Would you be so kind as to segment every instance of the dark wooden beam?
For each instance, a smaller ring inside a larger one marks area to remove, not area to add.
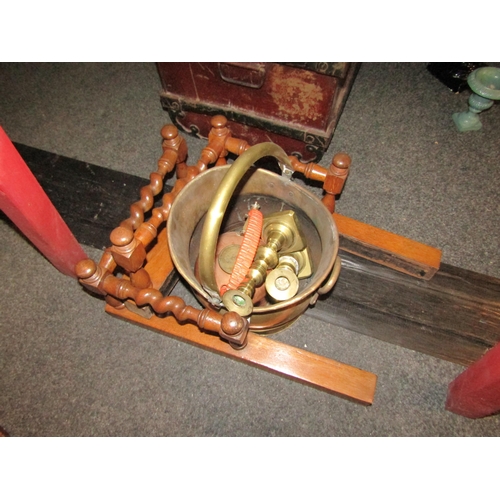
[[[338,282],[328,296],[318,301],[315,307],[306,311],[309,315],[353,331],[463,365],[468,365],[480,358],[487,350],[500,341],[500,280],[442,263],[440,269],[430,281],[421,280],[379,265],[357,256],[341,252],[342,268]]]
[[[109,234],[124,219],[128,217],[130,204],[139,198],[139,191],[142,186],[149,184],[148,180],[41,150],[17,143],[13,143],[66,223],[81,244],[103,249],[110,245]]]
[[[487,350],[500,341],[500,280],[443,263],[433,278],[427,281],[412,277],[342,251],[343,266],[339,280],[331,293],[306,313],[332,324],[391,343],[464,365],[468,365],[479,359]],[[109,245],[109,234],[122,220],[128,217],[130,204],[139,198],[139,189],[150,182],[146,179],[122,173],[19,144],[15,144],[18,150],[80,243],[102,249]]]
[[[351,254],[360,256],[365,260],[369,260],[403,273],[425,280],[431,279],[440,268],[442,252],[438,249],[353,219],[334,212],[333,216],[340,236],[340,248]]]

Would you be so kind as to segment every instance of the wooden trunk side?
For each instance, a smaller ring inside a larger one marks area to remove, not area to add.
[[[251,115],[265,117],[283,122],[326,131],[329,125],[328,121],[338,82],[337,78],[311,71],[275,63],[265,63],[265,74],[261,87],[252,86],[245,82],[231,82],[222,78],[220,65],[232,63],[158,63],[158,68],[163,88],[164,94],[179,97],[189,101],[239,110]]]

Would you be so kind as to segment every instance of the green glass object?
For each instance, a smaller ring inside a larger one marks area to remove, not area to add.
[[[468,103],[469,107],[468,111],[453,114],[453,120],[458,130],[462,132],[482,129],[482,124],[478,114],[490,108],[495,100],[500,100],[500,68],[492,67],[483,67],[477,69],[470,74],[467,80],[469,86],[473,93],[470,95]]]

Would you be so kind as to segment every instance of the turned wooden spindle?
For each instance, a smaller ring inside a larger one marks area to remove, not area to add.
[[[169,174],[175,167],[176,169],[177,178],[182,177],[187,167],[186,162],[188,152],[186,142],[180,135],[176,125],[168,124],[162,128],[161,133],[163,140],[162,144],[163,154],[158,163],[158,169],[165,169]]]
[[[231,133],[227,127],[227,118],[222,115],[216,115],[211,120],[211,125],[212,127],[209,133],[208,144],[202,151],[196,166],[200,173],[204,171],[212,164],[220,165],[226,163],[227,150],[225,146],[226,140],[230,137]]]
[[[147,248],[150,243],[155,239],[158,233],[158,228],[161,224],[166,219],[162,210],[161,207],[153,208],[151,218],[147,221],[142,222],[140,226],[137,229],[134,234],[135,238],[143,244],[144,248]]]
[[[301,162],[296,156],[290,155],[289,158],[291,162],[292,167],[294,171],[302,174],[306,179],[310,179],[315,181],[324,182],[326,178],[328,173],[327,169],[319,165],[312,162],[306,164]]]
[[[154,203],[154,197],[162,191],[165,176],[177,167],[184,167],[187,173],[191,169],[184,164],[187,157],[187,145],[174,125],[168,124],[161,129],[163,154],[158,163],[157,171],[150,174],[150,184],[141,188],[140,193],[140,200],[132,204],[130,208],[130,217],[122,222],[111,234],[112,247],[106,250],[101,260],[100,265],[112,273],[118,264],[128,273],[137,273],[143,266],[146,256],[146,247],[156,238],[158,228],[168,216],[168,212],[165,208],[153,209],[150,221],[144,221],[144,214],[152,208]],[[151,283],[146,271],[134,275],[137,285]],[[184,186],[184,180],[177,187],[177,192]],[[171,200],[166,203],[171,206]]]
[[[215,332],[228,341],[236,348],[246,346],[249,322],[235,313],[228,313],[224,315],[210,309],[197,309],[186,304],[180,297],[172,296],[163,296],[158,290],[151,288],[140,290],[128,283],[117,283],[118,278],[110,275],[104,281],[103,285],[107,292],[122,299],[131,298],[140,307],[150,305],[156,313],[162,315],[170,313],[181,323],[188,321],[197,324],[201,330]]]
[[[326,194],[321,201],[328,209],[332,214],[335,210],[335,206],[336,196],[341,193],[348,175],[351,162],[351,158],[345,153],[339,153],[334,156],[323,185],[323,188]]]
[[[211,145],[215,144],[215,147],[218,151],[220,147],[221,149],[218,156],[219,156],[214,165],[217,166],[228,164],[226,159],[228,152],[226,148],[226,144],[227,140],[231,137],[231,133],[227,125],[227,118],[222,115],[217,115],[212,118],[211,123],[212,127],[209,133],[208,140]],[[220,143],[223,146],[219,146]]]
[[[163,179],[161,175],[156,172],[150,173],[150,184],[141,188],[140,193],[140,200],[137,201],[131,204],[130,209],[130,217],[121,222],[120,226],[133,230],[137,229],[144,220],[144,214],[152,208],[154,203],[154,196],[160,193],[163,188]]]
[[[250,146],[246,140],[240,139],[232,137],[228,137],[226,141],[226,150],[238,156],[244,153]]]
[[[331,213],[335,212],[335,197],[341,193],[348,175],[349,175],[349,168],[351,164],[351,159],[349,155],[345,153],[337,153],[333,158],[329,169],[327,169],[315,163],[302,163],[299,159],[294,156],[289,156],[293,168],[296,172],[300,172],[307,179],[322,182],[325,195],[321,201]]]
[[[116,270],[117,265],[111,252],[108,247],[103,253],[99,262],[100,263],[96,265],[92,260],[93,265],[99,268],[99,274],[101,277],[106,273],[112,273]],[[118,300],[111,296],[107,295],[105,299],[108,304],[116,309],[121,309],[125,306],[123,302]],[[85,259],[76,265],[82,265],[84,270],[88,263]],[[98,291],[96,292],[102,294],[104,292]],[[82,269],[81,273],[86,274]],[[78,275],[78,271],[76,274]]]
[[[153,209],[149,220],[142,222],[135,232],[134,235],[136,239],[142,243],[145,249],[156,238],[160,225],[167,220],[174,199],[187,183],[195,177],[199,173],[197,167],[187,167],[184,178],[177,180],[170,192],[165,194],[162,199],[162,205]]]
[[[135,232],[135,238],[142,243],[145,249],[156,237],[160,226],[163,222],[168,220],[171,207],[176,197],[186,184],[199,174],[197,167],[187,167],[183,178],[177,179],[171,191],[163,196],[162,201],[162,205],[153,209],[150,219],[142,223]]]
[[[110,248],[107,248],[103,253],[99,262],[99,266],[111,273],[115,271],[117,265],[110,250]]]
[[[157,171],[150,174],[150,184],[141,188],[140,193],[140,199],[130,206],[130,217],[120,223],[120,226],[125,227],[132,230],[136,230],[144,220],[144,214],[152,208],[154,203],[154,197],[162,191],[164,179],[167,174],[172,171],[179,162],[182,164],[185,160],[187,155],[187,150],[184,139],[180,136],[175,126],[171,125],[163,127],[162,132],[164,139],[163,143],[164,151],[162,156],[158,163],[158,167]],[[182,155],[178,152],[182,151]]]
[[[153,288],[140,288],[131,281],[117,277],[103,270],[89,258],[78,263],[75,267],[75,271],[80,283],[88,289],[101,295],[114,298],[117,303],[122,304],[124,300],[132,299],[140,307],[150,305],[156,313],[162,315],[170,313],[181,323],[188,321],[196,324],[201,330],[218,333],[220,337],[228,341],[235,348],[241,348],[246,345],[249,328],[249,322],[235,313],[228,313],[224,315],[209,309],[198,309],[187,305],[180,297],[172,296],[164,296],[160,291]]]
[[[302,174],[308,179],[322,182],[325,193],[322,202],[332,214],[335,210],[335,197],[341,193],[346,179],[348,175],[351,162],[351,158],[345,153],[338,153],[333,157],[331,165],[328,169],[314,163],[304,164],[294,156],[289,156],[293,169]]]
[[[137,271],[130,273],[130,278],[133,284],[138,288],[144,289],[152,287],[152,281],[150,276],[148,272],[143,268],[142,268]]]

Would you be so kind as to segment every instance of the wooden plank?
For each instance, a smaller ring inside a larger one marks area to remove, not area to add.
[[[307,310],[307,314],[353,331],[460,364],[468,365],[480,358],[486,351],[500,340],[500,280],[444,264],[431,281],[420,280],[341,251],[342,268],[338,282],[330,294],[317,302],[315,308]]]
[[[333,215],[340,235],[340,248],[350,253],[378,263],[404,273],[419,277],[423,279],[431,279],[440,267],[442,251],[438,249],[407,238],[358,221],[337,213]]]
[[[449,411],[470,418],[480,418],[496,414],[500,412],[500,344],[497,344],[480,359],[468,368],[454,380],[450,383],[445,408]]]
[[[130,204],[139,198],[139,191],[142,186],[149,184],[148,180],[102,167],[37,149],[14,142],[16,148],[70,229],[81,244],[103,249],[110,245],[109,236],[111,232],[123,220],[128,217]]]
[[[339,280],[331,294],[306,312],[323,320],[372,337],[467,366],[477,360],[499,340],[500,324],[498,309],[500,288],[498,279],[443,264],[430,281],[420,280],[342,251],[343,265]],[[138,199],[139,188],[147,184],[147,180],[21,145],[15,145],[79,241],[97,248],[109,246],[109,233],[129,214],[128,205]],[[424,252],[420,259],[431,268],[438,266],[438,254]],[[399,251],[404,252],[407,259],[413,259],[419,244],[415,246],[399,245]],[[387,246],[381,237],[385,232],[378,230],[371,242]],[[168,294],[177,277],[175,272],[170,274],[170,286],[161,291]],[[334,214],[336,222],[346,223],[348,218]],[[352,231],[355,237],[355,230],[364,226],[356,226]],[[396,239],[401,243],[408,239]]]
[[[181,325],[172,317],[161,318],[154,316],[148,319],[133,313],[126,309],[117,310],[107,305],[105,311],[116,317],[150,329],[208,350],[290,379],[356,402],[361,404],[372,405],[374,398],[377,378],[375,374],[360,369],[274,340],[269,337],[249,333],[247,346],[241,350],[235,350],[217,336],[201,332],[195,325],[187,324]]]

